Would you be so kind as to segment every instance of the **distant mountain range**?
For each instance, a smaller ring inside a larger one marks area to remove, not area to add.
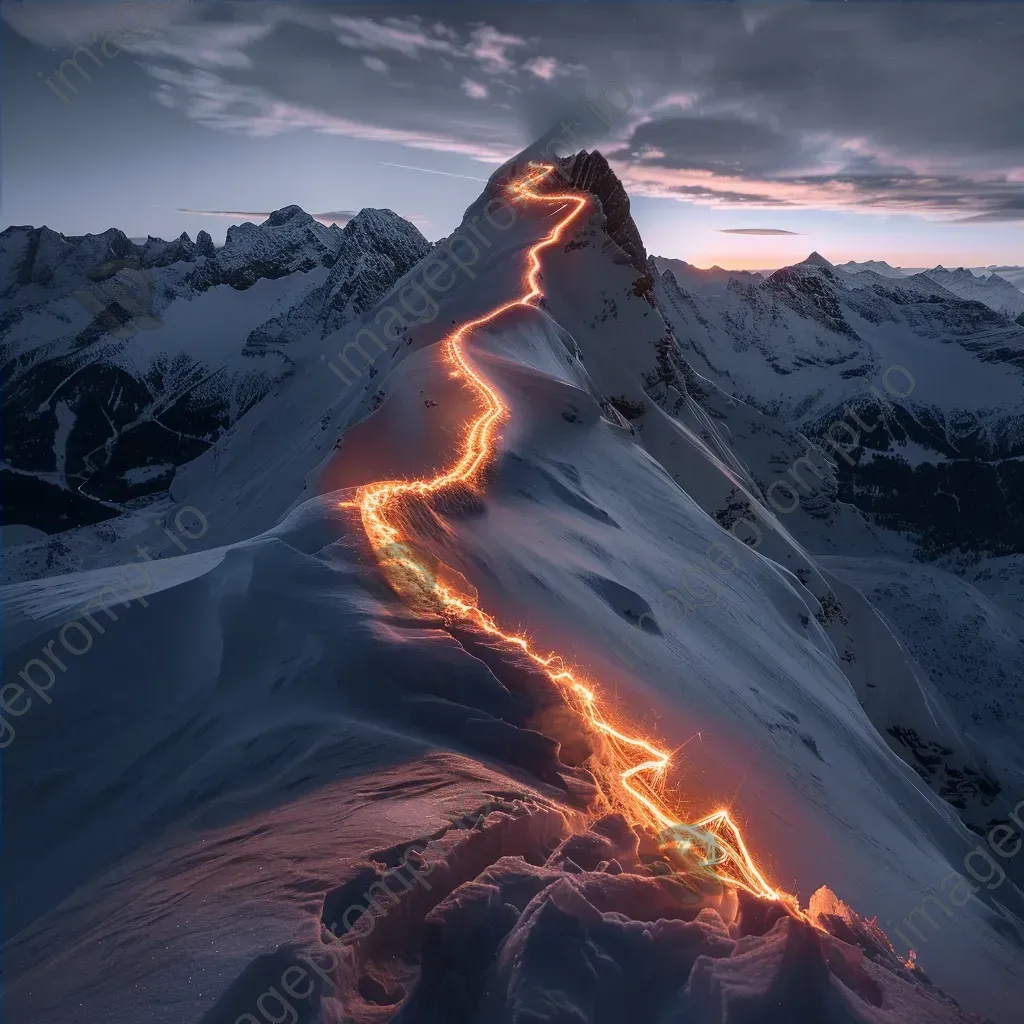
[[[737,280],[752,283],[763,280],[766,275],[758,271],[726,270],[716,265],[705,270],[681,260],[661,257],[653,257],[658,272],[663,273],[670,270],[678,284],[690,290],[704,294],[711,294],[722,291],[727,287],[730,280]]]
[[[11,227],[0,234],[0,295],[6,308],[0,320],[0,365],[3,369],[3,521],[51,533],[117,516],[130,504],[167,490],[178,466],[195,459],[293,370],[287,341],[319,321],[327,334],[372,305],[431,248],[415,226],[388,210],[364,210],[343,228],[324,226],[295,205],[273,212],[264,223],[230,226],[224,247],[215,248],[208,233],[200,231],[194,244],[185,233],[171,242],[151,237],[139,245],[115,228],[96,235],[66,236],[45,227]]]
[[[851,261],[837,266],[839,270],[854,274],[869,271],[888,277],[898,278],[923,274],[961,298],[982,302],[994,310],[1005,313],[1013,319],[1024,314],[1024,268],[1019,267],[983,268],[948,270],[940,265],[928,270],[894,268],[883,261],[870,261],[859,263]]]

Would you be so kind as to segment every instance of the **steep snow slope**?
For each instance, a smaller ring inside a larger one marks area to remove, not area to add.
[[[1005,581],[993,590],[994,601],[1012,618],[1024,557],[995,558],[993,570],[984,569],[993,552],[1024,552],[1024,505],[1018,439],[1024,406],[1016,349],[989,348],[973,333],[959,346],[951,340],[927,353],[914,338],[921,333],[921,306],[931,327],[962,335],[962,304],[920,275],[897,286],[866,269],[849,279],[817,256],[775,275],[764,289],[739,290],[723,301],[692,295],[665,274],[657,292],[679,340],[665,343],[665,356],[647,382],[647,394],[675,413],[696,403],[748,469],[747,491],[778,514],[792,534],[816,553],[837,555],[842,576],[884,609],[917,658],[914,675],[927,680],[928,696],[915,709],[899,699],[882,706],[866,702],[876,726],[899,745],[895,748],[976,831],[998,819],[1001,795],[1021,788],[1019,758],[1007,752],[1024,744],[1024,728],[1003,679],[1015,679],[1019,632],[1000,645],[976,631],[961,655],[946,650],[954,621],[978,619],[963,594],[988,607],[984,596],[949,573],[891,562],[930,557],[971,576],[996,575]],[[872,581],[888,572],[928,584],[932,594],[927,616],[913,615],[918,589],[910,587],[904,616],[892,610],[891,588]],[[714,517],[731,527],[751,504],[739,490],[722,499]],[[970,675],[971,686],[956,684],[960,669]],[[687,400],[674,385],[677,377],[686,380]],[[868,523],[844,502],[851,501],[868,516]],[[683,354],[711,378],[703,378],[683,358]],[[945,738],[952,734],[966,741],[960,748]],[[738,401],[721,390],[731,388],[747,401]]]
[[[3,233],[4,292],[15,302],[0,328],[4,366],[3,405],[5,448],[3,521],[55,533],[116,517],[128,504],[168,490],[177,467],[197,457],[288,374],[292,364],[278,324],[301,309],[307,331],[315,321],[332,330],[372,304],[430,247],[415,227],[388,211],[364,210],[343,229],[325,227],[294,205],[274,213],[262,224],[230,227],[225,246],[215,252],[206,235],[194,247],[185,235],[173,244],[150,238],[140,247],[117,232],[67,239],[47,229],[12,228]],[[74,554],[75,540],[57,538],[14,557],[32,575],[46,566],[58,572]]]
[[[825,566],[856,586],[892,622],[937,689],[952,706],[958,722],[985,753],[993,773],[1009,794],[1024,791],[1024,694],[1019,685],[1024,676],[1024,622],[1013,610],[990,598],[972,582],[936,568],[888,560],[831,556],[822,560]],[[964,810],[988,784],[975,768],[959,772],[905,730],[900,730],[899,739],[914,749],[913,767],[955,806]],[[1006,818],[999,804],[989,799],[989,817],[976,818],[970,825],[981,835]]]
[[[578,1019],[604,1023],[638,987],[654,1020],[711,1022],[744,997],[800,1020],[967,1021],[824,893],[813,906],[843,943],[733,904],[719,891],[686,901],[671,867],[613,819],[593,822],[599,833],[552,852],[595,796],[584,766],[595,744],[536,674],[467,629],[406,607],[385,585],[353,510],[338,507],[359,483],[434,472],[447,461],[473,409],[438,345],[451,327],[520,293],[525,250],[550,229],[558,211],[525,208],[504,232],[488,232],[466,277],[437,298],[438,315],[411,321],[358,378],[345,385],[322,362],[377,319],[373,309],[325,339],[315,330],[292,343],[295,372],[175,481],[175,499],[201,510],[210,524],[189,553],[155,563],[144,607],[121,608],[91,644],[17,722],[9,754],[8,893],[7,996],[20,1020],[178,1021],[281,1014],[268,992],[302,949],[324,953],[323,936],[383,875],[404,863],[430,876],[332,969],[313,996],[325,1019],[388,1020],[427,1021],[432,1006],[454,1018],[499,1021],[550,1010],[558,988],[579,1007]],[[736,490],[753,509],[757,495],[676,370],[622,188],[593,154],[564,168],[568,181],[585,183],[602,199],[564,246],[545,255],[540,308],[514,308],[472,337],[472,358],[511,410],[485,488],[424,507],[410,523],[442,573],[459,573],[500,621],[523,625],[542,648],[562,651],[598,686],[616,715],[679,751],[665,789],[692,816],[728,805],[772,881],[804,898],[825,881],[859,912],[897,929],[928,894],[946,899],[945,881],[977,840],[889,747],[870,721],[872,679],[910,711],[925,698],[897,644],[868,605],[821,570],[770,509],[751,512],[765,539],[753,548],[711,517]],[[997,891],[982,887],[929,930],[919,958],[936,983],[1002,1024],[1016,1013],[1024,900],[1009,879]],[[103,584],[119,585],[122,569],[107,568],[7,588],[9,669],[16,673]],[[716,601],[664,601],[697,573],[716,582]],[[673,386],[683,404],[673,415],[648,395]],[[483,830],[452,829],[452,818],[482,809]]]

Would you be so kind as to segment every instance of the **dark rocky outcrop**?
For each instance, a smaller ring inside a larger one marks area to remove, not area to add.
[[[629,262],[643,275],[648,275],[650,271],[646,249],[631,215],[629,198],[622,184],[600,152],[596,150],[592,152],[582,151],[559,162],[562,177],[573,187],[589,192],[599,200],[606,219],[606,232],[619,246],[629,258]]]

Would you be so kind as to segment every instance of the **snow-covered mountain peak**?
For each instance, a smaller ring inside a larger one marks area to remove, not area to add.
[[[246,288],[260,278],[274,279],[296,271],[307,272],[319,266],[334,266],[343,235],[337,228],[324,226],[299,207],[291,205],[274,212],[260,225],[249,222],[228,227],[225,244],[216,253],[217,273],[213,279],[218,283],[227,283],[236,288]]]
[[[278,227],[283,225],[298,218],[304,223],[306,223],[313,220],[312,216],[308,214],[298,205],[292,204],[275,211],[269,215],[264,223],[265,226]]]
[[[417,229],[389,210],[364,210],[343,229],[323,226],[295,204],[273,212],[263,223],[231,226],[225,246],[216,249],[207,231],[166,241],[152,236],[136,243],[115,228],[97,235],[65,236],[46,227],[10,227],[0,235],[0,291],[8,308],[0,322],[6,452],[5,505],[8,521],[49,533],[118,516],[125,502],[144,500],[168,488],[179,465],[197,458],[239,417],[268,394],[292,365],[279,344],[314,330],[328,332],[373,304],[431,248]],[[284,310],[298,310],[294,332],[273,331]]]
[[[835,269],[833,264],[823,257],[817,251],[813,251],[799,266],[824,267],[830,269]]]
[[[143,267],[165,267],[181,261],[193,262],[202,257],[213,257],[216,251],[211,236],[206,231],[200,231],[194,244],[185,231],[176,240],[168,241],[151,236],[141,245],[140,260]]]
[[[344,228],[337,229],[345,240],[342,245],[355,241],[374,242],[384,246],[405,245],[411,241],[416,245],[427,241],[417,227],[390,209],[364,208],[348,221]]]
[[[571,186],[587,191],[599,200],[606,219],[606,229],[609,237],[617,243],[630,259],[631,264],[643,273],[649,272],[646,250],[643,241],[630,213],[630,202],[627,192],[603,155],[596,150],[590,152],[583,150],[560,162],[560,170],[563,177]]]
[[[337,237],[337,247],[327,279],[316,283],[284,313],[270,319],[249,334],[246,351],[250,353],[279,348],[315,330],[323,337],[337,330],[353,317],[367,311],[398,280],[430,252],[431,244],[414,225],[389,209],[364,208],[341,229],[331,229]]]
[[[857,274],[865,272],[873,272],[883,277],[902,279],[906,276],[901,269],[892,266],[883,260],[870,260],[862,262],[850,261],[846,263],[837,265],[837,269],[852,274]]]

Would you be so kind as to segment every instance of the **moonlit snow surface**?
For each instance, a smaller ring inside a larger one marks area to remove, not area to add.
[[[935,706],[894,634],[850,582],[850,566],[822,567],[766,509],[757,551],[721,528],[711,514],[743,479],[690,426],[651,403],[641,421],[627,421],[607,400],[639,401],[667,327],[594,207],[572,241],[544,256],[542,308],[515,309],[475,335],[469,353],[511,409],[483,495],[433,506],[422,525],[424,548],[474,586],[484,609],[566,656],[599,686],[615,713],[678,752],[667,785],[691,818],[728,805],[770,879],[808,905],[812,892],[824,933],[760,906],[697,894],[689,902],[651,866],[643,840],[614,818],[586,826],[586,777],[572,761],[571,727],[541,698],[528,668],[495,658],[482,638],[405,608],[380,577],[355,515],[337,506],[368,480],[427,474],[446,461],[472,408],[439,352],[446,329],[518,292],[525,249],[551,227],[551,213],[529,210],[481,254],[475,275],[444,295],[436,320],[411,329],[376,362],[380,373],[345,390],[318,357],[351,339],[360,320],[323,339],[316,329],[290,347],[294,370],[238,423],[218,454],[203,454],[176,475],[173,500],[203,510],[210,532],[187,553],[159,560],[147,606],[124,610],[24,716],[6,758],[7,878],[6,996],[12,1017],[24,1023],[243,1021],[300,950],[317,949],[331,920],[423,838],[434,889],[415,889],[337,969],[333,994],[316,989],[302,1020],[620,1021],[631,1005],[663,1021],[788,1021],[969,1022],[968,1010],[1011,1024],[1019,1006],[1023,901],[1011,882],[955,908],[917,949],[919,966],[964,1012],[881,947],[872,917],[906,956],[894,928],[957,867],[977,840],[878,733],[876,683],[913,718],[933,715]],[[91,571],[5,587],[10,672],[16,673],[104,582],[120,578],[107,553]],[[712,599],[684,603],[665,596],[696,576],[714,583]],[[827,593],[838,595],[846,622],[815,617]],[[475,831],[459,820],[482,813]]]

